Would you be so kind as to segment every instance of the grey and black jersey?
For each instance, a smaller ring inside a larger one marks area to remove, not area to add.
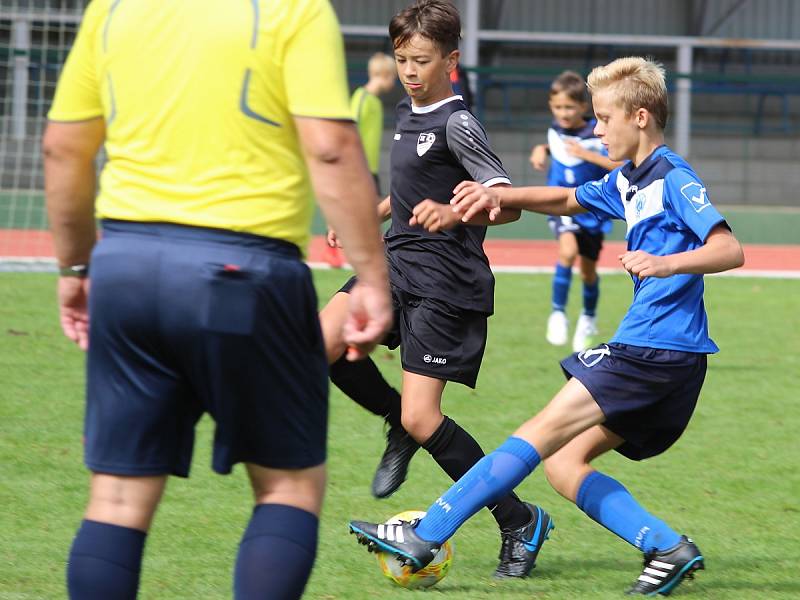
[[[493,313],[494,278],[482,246],[487,227],[460,225],[448,231],[433,233],[408,225],[414,206],[427,198],[448,205],[458,182],[472,180],[488,185],[510,182],[501,162],[489,146],[485,130],[475,117],[468,111],[460,96],[453,96],[428,107],[413,107],[408,97],[397,105],[397,123],[391,154],[391,178],[390,187],[392,223],[385,236],[387,256],[392,284],[416,296],[437,298],[458,307],[487,314]]]

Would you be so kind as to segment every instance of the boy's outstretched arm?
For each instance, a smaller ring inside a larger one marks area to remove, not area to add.
[[[702,247],[693,250],[665,256],[656,256],[640,250],[627,252],[619,256],[622,266],[630,273],[640,278],[651,277],[666,277],[676,274],[704,274],[721,272],[740,267],[744,264],[744,254],[740,243],[726,225],[720,224],[712,229]]]
[[[567,140],[566,145],[568,153],[575,157],[598,166],[608,171],[610,171],[624,164],[625,161],[614,161],[605,155],[583,147],[577,142],[573,140]]]
[[[461,217],[462,222],[475,223],[477,219],[481,219],[484,211],[488,212],[489,220],[494,222],[505,209],[527,210],[557,216],[565,216],[585,212],[585,208],[578,203],[575,196],[575,188],[547,186],[523,187],[519,188],[498,186],[487,188],[476,182],[462,181],[454,190],[454,196],[451,200],[452,210]]]

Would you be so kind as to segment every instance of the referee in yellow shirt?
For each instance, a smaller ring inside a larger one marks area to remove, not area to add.
[[[313,191],[358,274],[345,333],[353,360],[364,355],[380,340],[391,321],[386,272],[374,204],[376,192],[349,109],[341,34],[329,1],[92,0],[61,76],[44,138],[47,207],[60,269],[58,288],[61,325],[66,335],[88,351],[85,461],[92,474],[89,504],[70,553],[67,577],[70,599],[136,598],[144,541],[169,474],[188,477],[196,421],[207,411],[215,421],[213,469],[228,474],[235,463],[245,462],[257,503],[239,548],[234,577],[234,598],[299,598],[313,564],[323,492],[327,411],[327,367],[310,274],[301,257],[309,236]],[[108,158],[96,194],[95,155],[104,144]],[[95,217],[102,225],[101,241],[96,243]]]

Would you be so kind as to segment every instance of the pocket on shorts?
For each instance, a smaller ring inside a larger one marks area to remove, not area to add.
[[[205,330],[217,333],[239,335],[249,335],[253,333],[258,301],[258,292],[254,275],[234,265],[210,264],[205,267],[205,277],[206,281],[204,302],[201,315],[202,325]]]

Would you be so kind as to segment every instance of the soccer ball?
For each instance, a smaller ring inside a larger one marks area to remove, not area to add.
[[[401,587],[409,589],[415,589],[431,587],[445,577],[451,568],[454,554],[454,545],[448,540],[442,546],[433,560],[424,568],[413,574],[410,566],[404,566],[393,553],[377,552],[377,560],[383,575]],[[410,521],[424,517],[425,511],[409,510],[400,513],[387,520],[386,524],[397,524],[401,521]]]

